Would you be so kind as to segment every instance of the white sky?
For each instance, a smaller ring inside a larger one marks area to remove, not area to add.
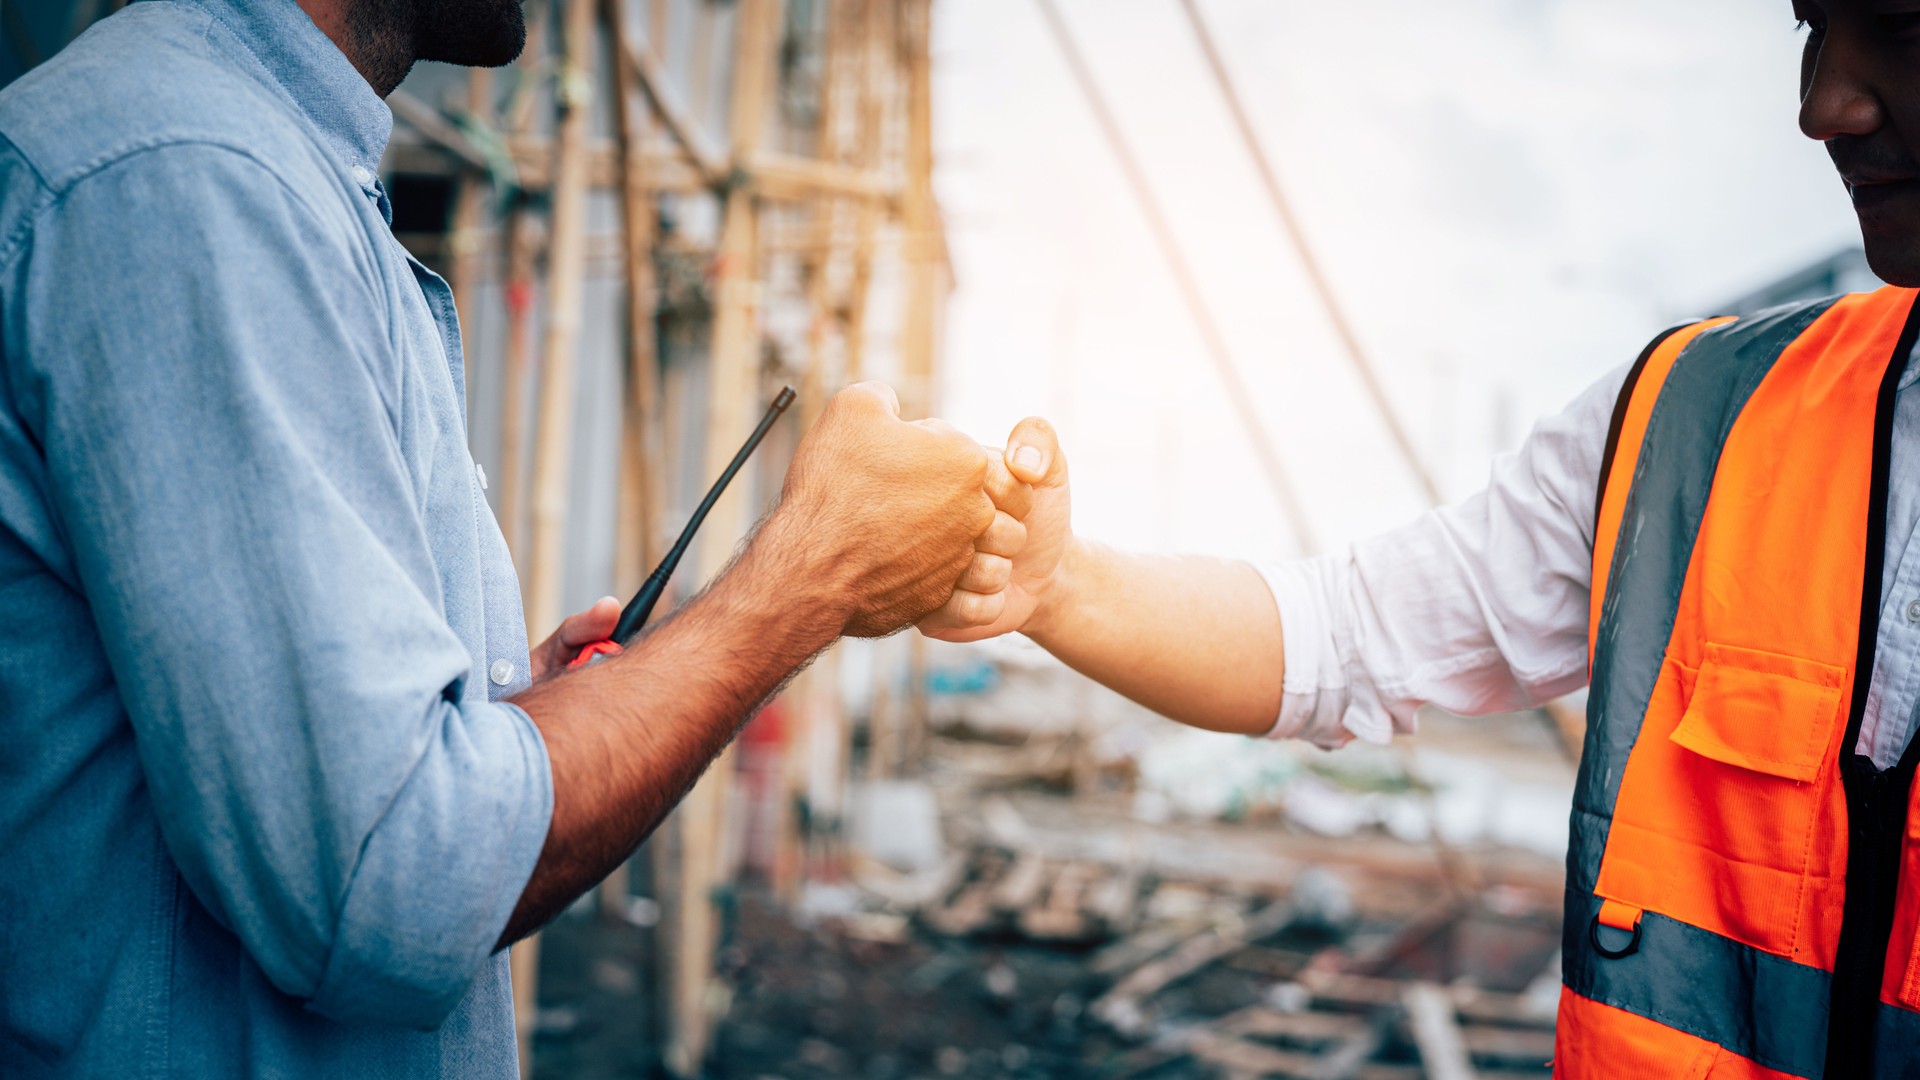
[[[1699,312],[1854,242],[1853,217],[1823,152],[1795,130],[1797,49],[1788,0],[1323,0],[1202,0],[1246,103],[1335,286],[1450,497],[1476,490],[1492,453],[1515,445],[1536,416],[1555,409],[1678,317]],[[943,413],[990,444],[1026,413],[1048,414],[1061,426],[1073,467],[1078,531],[1130,547],[1259,557],[1290,554],[1291,542],[1150,233],[1032,0],[947,0],[934,6],[938,188],[946,211],[958,284],[950,314]],[[1421,505],[1309,294],[1175,0],[1061,0],[1065,13],[1165,206],[1325,541],[1351,540],[1408,519]]]

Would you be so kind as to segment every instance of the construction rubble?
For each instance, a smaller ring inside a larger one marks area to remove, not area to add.
[[[1429,717],[1411,752],[1362,747],[1331,754],[1283,744],[1201,736],[1222,753],[1207,758],[1187,734],[1057,670],[999,657],[994,676],[939,701],[920,776],[868,781],[854,804],[840,875],[816,874],[787,892],[749,878],[731,898],[712,1074],[760,1077],[1109,1077],[1492,1078],[1548,1075],[1559,980],[1561,862],[1539,822],[1473,821],[1463,794],[1418,778],[1437,761],[1492,761],[1511,783],[1466,770],[1470,788],[1503,790],[1497,813],[1545,814],[1526,800],[1566,799],[1572,772],[1548,731],[1527,715],[1476,721]],[[611,1046],[632,1043],[634,980],[600,974],[571,987],[549,973],[548,997],[579,995],[565,1031],[543,1022],[539,1061],[565,1076],[625,1075]],[[549,948],[617,956],[612,940],[634,931],[581,915],[552,930]],[[1022,715],[1065,693],[1069,702],[1048,720]],[[1225,791],[1203,800],[1197,791],[1210,775]]]

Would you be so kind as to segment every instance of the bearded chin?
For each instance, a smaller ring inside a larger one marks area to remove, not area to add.
[[[525,45],[526,29],[521,0],[415,0],[414,41],[416,58],[465,66],[498,67],[511,63],[519,56]]]

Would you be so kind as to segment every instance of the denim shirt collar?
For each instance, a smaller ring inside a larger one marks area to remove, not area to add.
[[[389,108],[343,53],[294,0],[182,0],[204,10],[231,32],[269,80],[310,120],[359,185],[376,201],[386,202],[375,177],[391,133],[393,121]]]

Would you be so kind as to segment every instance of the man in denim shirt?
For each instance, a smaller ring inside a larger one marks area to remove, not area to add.
[[[840,633],[885,634],[939,607],[960,582],[959,607],[998,604],[1028,494],[971,441],[936,423],[903,424],[886,389],[860,386],[838,395],[801,447],[777,508],[727,574],[622,656],[565,677],[544,678],[574,644],[611,629],[605,601],[529,656],[513,570],[465,445],[461,344],[449,289],[396,244],[376,171],[392,122],[381,99],[419,58],[494,65],[512,59],[525,35],[513,0],[151,0],[129,6],[0,94],[0,1076],[500,1077],[516,1072],[506,945],[534,930],[637,847],[762,699]]]

